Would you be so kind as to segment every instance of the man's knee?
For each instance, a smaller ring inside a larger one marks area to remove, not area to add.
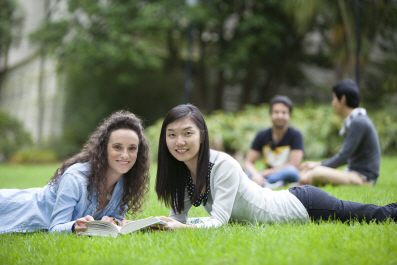
[[[329,184],[336,185],[345,184],[341,179],[337,177],[337,174],[333,174],[333,172],[332,172],[334,169],[322,166],[318,166],[312,170],[312,177],[311,175],[312,181],[312,185],[315,186],[323,186]]]
[[[286,170],[284,171],[291,175],[298,176],[299,176],[300,170],[299,172],[298,168],[292,165],[288,165],[290,166],[286,166],[286,167],[282,169]]]
[[[283,175],[285,175],[288,182],[298,182],[299,180],[299,176],[300,172],[295,166],[291,165],[284,167],[282,170]]]

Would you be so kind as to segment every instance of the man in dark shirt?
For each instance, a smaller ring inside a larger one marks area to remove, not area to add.
[[[332,104],[336,113],[345,117],[340,135],[346,136],[341,151],[330,159],[324,161],[318,162],[307,161],[300,166],[301,174],[300,184],[311,184],[315,186],[319,186],[328,184],[339,185],[374,185],[379,175],[380,161],[380,148],[378,136],[375,128],[373,124],[366,114],[366,110],[362,108],[358,108],[360,100],[360,93],[357,84],[351,80],[342,80],[333,87],[333,97]],[[347,164],[347,170],[343,171],[334,169],[344,165]]]
[[[299,171],[297,168],[302,161],[304,148],[302,134],[297,130],[288,125],[292,108],[292,102],[287,96],[275,96],[270,103],[270,115],[273,125],[272,127],[258,132],[252,144],[251,148],[247,153],[244,164],[247,174],[253,181],[262,186],[270,188],[275,188],[283,186],[285,182],[299,182]],[[266,168],[265,170],[259,172],[255,167],[253,163],[262,155]]]

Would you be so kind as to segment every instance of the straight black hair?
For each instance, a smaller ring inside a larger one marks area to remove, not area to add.
[[[190,104],[185,105],[179,105],[170,110],[163,121],[159,140],[158,159],[158,163],[156,179],[156,191],[159,200],[164,202],[166,206],[171,207],[175,213],[180,213],[184,208],[184,199],[187,177],[189,173],[189,170],[184,162],[178,161],[170,152],[166,143],[166,138],[167,134],[166,129],[169,124],[181,119],[191,119],[200,130],[200,146],[197,165],[196,180],[195,188],[191,202],[195,202],[198,198],[205,184],[208,170],[210,153],[208,131],[206,123],[203,116],[198,108]]]
[[[360,93],[358,85],[352,80],[348,79],[345,79],[338,82],[334,85],[332,89],[339,101],[341,100],[342,95],[345,95],[346,99],[346,105],[351,108],[356,108],[359,106],[360,100]]]

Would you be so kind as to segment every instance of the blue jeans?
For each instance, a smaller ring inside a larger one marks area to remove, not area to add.
[[[282,180],[285,182],[291,183],[292,182],[298,182],[299,180],[299,170],[294,166],[290,165],[283,168],[276,172],[265,177],[268,182],[270,183],[274,183],[278,181]]]
[[[269,184],[270,183],[274,183],[278,181],[282,180],[287,183],[296,182],[300,181],[299,180],[299,170],[294,166],[290,165],[283,168],[276,172],[265,177]],[[250,173],[244,169],[244,171],[250,180],[251,179],[252,179]]]
[[[339,199],[316,187],[305,185],[307,186],[302,186],[290,188],[289,191],[298,198],[307,210],[311,220],[315,221],[320,219],[325,220],[331,219],[334,220],[339,220],[343,222],[353,220],[364,221],[368,223],[371,221],[381,222],[386,220],[387,218],[391,218],[395,221],[397,221],[397,203],[393,203],[386,206],[379,206],[371,204],[364,204],[348,201],[339,200]]]

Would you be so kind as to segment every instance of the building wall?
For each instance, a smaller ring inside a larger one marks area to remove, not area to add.
[[[45,0],[18,0],[19,5],[19,9],[24,19],[23,25],[21,31],[21,39],[19,43],[13,45],[10,49],[7,55],[7,61],[0,57],[0,62],[8,61],[7,65],[0,65],[0,72],[4,72],[0,85],[0,108],[8,112],[22,122],[26,130],[30,132],[35,142],[45,142],[53,138],[59,137],[62,131],[63,109],[63,90],[56,72],[56,61],[49,57],[45,56],[44,64],[41,68],[40,63],[42,58],[38,53],[39,47],[29,41],[29,35],[36,30],[45,17]],[[39,98],[40,78],[42,75],[42,95],[41,99]],[[50,5],[55,1],[49,1]],[[39,114],[42,109],[42,115]]]
[[[7,72],[2,82],[0,93],[0,108],[5,110],[22,122],[26,130],[30,132],[33,138],[37,143],[39,140],[39,128],[42,127],[41,140],[43,142],[50,140],[51,138],[60,136],[62,129],[63,101],[63,95],[62,86],[58,85],[58,80],[56,72],[55,60],[46,60],[44,71],[43,88],[43,97],[41,101],[39,98],[40,58],[37,57]],[[41,103],[43,108],[42,122],[40,122],[39,107]]]

